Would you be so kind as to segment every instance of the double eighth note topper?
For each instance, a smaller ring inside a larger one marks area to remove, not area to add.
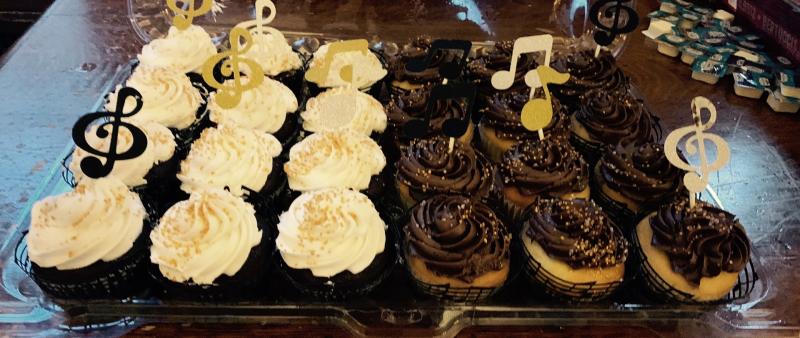
[[[706,132],[712,127],[716,120],[716,109],[712,102],[704,97],[700,96],[693,99],[691,106],[694,125],[676,129],[667,136],[664,147],[667,159],[676,167],[688,171],[684,178],[684,184],[690,194],[690,207],[694,207],[696,202],[696,194],[706,189],[718,200],[709,185],[710,174],[719,170],[727,164],[730,158],[729,146],[723,138],[717,135]],[[694,166],[681,158],[678,154],[678,144],[683,137],[689,135],[685,142],[685,153],[691,155],[697,154],[700,160],[699,165]],[[717,155],[715,160],[709,163],[706,145],[706,140],[715,146]],[[702,110],[709,110],[709,121],[703,124],[702,115]]]
[[[180,30],[184,30],[191,26],[194,18],[204,15],[211,10],[215,0],[201,0],[201,5],[197,9],[195,6],[195,0],[167,0],[167,7],[176,14],[173,18],[173,25]],[[177,1],[182,2],[182,6],[178,6]]]
[[[545,51],[544,63],[525,74],[525,83],[530,89],[529,100],[523,107],[521,114],[521,123],[528,130],[538,132],[540,139],[544,138],[543,129],[549,124],[553,117],[552,98],[547,84],[562,84],[568,81],[571,76],[567,73],[560,73],[549,66],[552,51],[553,39],[552,35],[539,35],[518,38],[514,41],[510,70],[497,71],[490,80],[494,88],[500,90],[506,90],[513,85],[518,60],[521,54]],[[543,87],[545,98],[534,98],[535,88]]]

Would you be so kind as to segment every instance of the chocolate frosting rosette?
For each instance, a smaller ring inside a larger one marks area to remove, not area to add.
[[[486,199],[493,185],[494,177],[492,166],[489,160],[470,146],[454,141],[452,151],[449,150],[449,138],[442,136],[436,136],[431,138],[414,140],[405,151],[397,164],[396,185],[401,202],[407,209],[423,199],[436,194],[457,194],[467,196],[475,200]]]
[[[391,88],[392,93],[398,93],[418,89],[423,86],[434,83],[441,83],[442,78],[438,71],[441,64],[459,59],[459,54],[453,51],[441,50],[436,51],[425,69],[421,71],[410,71],[405,67],[410,60],[423,59],[428,55],[428,51],[433,41],[430,37],[425,36],[421,36],[413,39],[407,44],[403,46],[399,53],[389,58],[390,68],[390,72],[392,77]]]
[[[636,227],[636,239],[647,283],[650,289],[657,295],[671,300],[683,302],[705,302],[719,300],[729,293],[737,283],[740,272],[745,269],[750,257],[751,245],[744,228],[733,214],[701,201],[697,201],[695,207],[690,207],[688,199],[682,198],[663,206],[643,219]]]
[[[436,297],[460,301],[475,301],[488,297],[502,285],[508,277],[510,266],[510,254],[511,236],[506,227],[487,205],[471,200],[465,196],[449,195],[436,195],[423,201],[411,210],[408,223],[404,226],[405,249],[408,266],[417,285],[423,292]],[[484,288],[480,292],[474,291],[471,296],[466,294],[468,288]],[[446,286],[438,289],[432,286]]]
[[[526,272],[531,282],[544,288],[547,293],[577,301],[592,301],[608,297],[619,285],[623,278],[628,251],[628,243],[622,233],[594,202],[581,199],[570,200],[548,199],[541,199],[528,208],[522,224],[521,235],[528,260]]]
[[[553,63],[553,68],[561,72],[566,72],[570,73],[570,79],[567,83],[560,85],[551,85],[554,95],[564,103],[571,106],[579,106],[584,96],[596,91],[605,92],[615,92],[626,93],[630,87],[630,80],[616,64],[613,56],[607,52],[603,52],[599,57],[595,57],[592,51],[582,51],[577,53],[572,53],[556,58]]]

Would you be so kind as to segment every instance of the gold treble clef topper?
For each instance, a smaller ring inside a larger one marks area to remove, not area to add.
[[[254,20],[244,21],[236,25],[236,27],[240,27],[249,30],[254,35],[267,34],[276,35],[281,39],[285,39],[284,35],[278,30],[272,27],[268,26],[275,18],[277,13],[275,5],[272,0],[255,0],[255,14],[256,18]],[[263,13],[265,9],[269,9],[269,14],[265,19]]]
[[[723,138],[715,134],[705,132],[712,127],[716,120],[716,109],[712,102],[704,97],[700,96],[694,98],[691,105],[694,125],[676,129],[667,136],[664,147],[666,158],[676,167],[690,172],[684,176],[684,183],[690,194],[690,208],[695,206],[696,194],[706,189],[718,200],[709,185],[710,174],[719,170],[727,164],[730,158],[729,146]],[[697,154],[700,160],[700,164],[696,166],[684,161],[678,154],[678,144],[683,137],[689,135],[685,142],[685,154],[692,155]],[[715,146],[717,155],[715,160],[709,163],[706,151],[706,140]],[[702,110],[709,110],[709,122],[703,123],[702,116]]]
[[[227,109],[235,107],[239,104],[243,92],[255,88],[261,84],[264,80],[263,70],[257,62],[240,56],[248,51],[253,46],[253,37],[246,29],[239,27],[234,27],[230,33],[230,50],[218,53],[207,60],[202,67],[202,71],[203,79],[211,86],[218,90],[215,95],[217,104],[221,107]],[[215,66],[222,61],[222,63],[219,68],[221,77],[233,79],[232,84],[227,81],[220,82],[215,75]],[[249,70],[246,83],[242,83],[242,75],[240,71],[242,67],[240,63],[246,65]]]
[[[172,22],[175,27],[180,30],[184,30],[191,26],[194,18],[204,15],[208,12],[211,11],[214,4],[214,0],[201,0],[201,4],[199,8],[195,8],[195,0],[171,0],[167,0],[167,7],[174,12],[175,16]],[[182,6],[177,5],[178,1],[182,2]]]

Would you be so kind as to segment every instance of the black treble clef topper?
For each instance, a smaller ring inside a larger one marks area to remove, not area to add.
[[[598,0],[590,7],[589,14],[589,18],[598,29],[593,36],[595,41],[598,45],[595,51],[595,56],[599,56],[601,46],[608,46],[613,42],[617,35],[627,33],[633,32],[638,25],[639,21],[638,13],[631,6],[631,0]],[[607,27],[600,19],[613,19],[613,23]],[[621,12],[625,12],[627,19],[621,27]]]
[[[92,178],[100,178],[111,174],[115,161],[132,159],[137,157],[145,151],[147,146],[147,138],[145,133],[133,124],[124,121],[121,119],[131,117],[140,111],[143,105],[141,94],[133,88],[125,87],[118,90],[115,112],[97,112],[87,114],[78,119],[72,130],[72,138],[78,148],[98,157],[87,157],[81,160],[80,167],[85,175]],[[110,120],[103,123],[96,129],[96,135],[100,138],[110,137],[109,148],[105,150],[93,148],[86,140],[86,130],[94,121],[108,116]],[[118,135],[120,126],[128,129],[132,136],[132,141],[130,147],[121,153],[117,153],[117,147]],[[123,112],[125,104],[129,97],[133,98],[136,104],[132,111],[128,113]],[[112,126],[110,134],[105,128],[108,124]],[[104,163],[99,157],[106,158]]]

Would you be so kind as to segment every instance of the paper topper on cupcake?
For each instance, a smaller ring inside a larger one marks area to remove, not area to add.
[[[517,65],[520,55],[527,53],[540,52],[545,51],[544,63],[533,70],[528,71],[525,76],[525,83],[530,89],[529,100],[523,107],[521,114],[521,124],[530,131],[538,131],[540,139],[545,138],[543,130],[550,122],[553,116],[552,98],[547,84],[562,84],[568,81],[571,76],[567,73],[560,73],[549,66],[552,52],[553,39],[552,35],[538,35],[518,38],[514,41],[510,70],[497,71],[491,78],[492,87],[499,90],[505,90],[513,86]],[[540,87],[544,90],[545,98],[534,98],[535,90]]]
[[[218,105],[223,108],[228,109],[235,107],[239,104],[243,92],[256,88],[264,81],[263,69],[256,61],[242,57],[254,44],[253,38],[248,30],[240,27],[234,27],[230,33],[230,50],[221,52],[209,58],[202,66],[202,76],[206,83],[217,90],[215,98]],[[249,71],[247,78],[241,74],[242,65],[246,65]],[[225,78],[232,79],[229,81],[218,81]]]
[[[267,26],[275,19],[277,12],[275,5],[272,0],[255,0],[255,13],[256,17],[254,20],[244,21],[235,26],[246,29],[254,36],[261,34],[276,35],[280,41],[286,39],[281,31],[273,27]],[[266,8],[270,11],[268,15],[265,19],[263,13]]]
[[[472,83],[453,82],[463,71],[472,46],[472,42],[465,40],[434,40],[424,58],[409,61],[406,65],[407,70],[413,72],[419,72],[429,67],[437,54],[445,50],[455,50],[461,52],[461,56],[455,60],[443,62],[439,65],[439,73],[442,78],[442,83],[433,87],[427,102],[424,118],[408,121],[403,127],[403,133],[410,138],[421,138],[428,134],[432,115],[434,115],[437,101],[444,100],[463,99],[466,103],[466,116],[462,118],[451,118],[445,121],[442,126],[442,131],[444,135],[450,138],[450,149],[452,149],[454,140],[463,136],[468,130],[472,117],[477,89]]]
[[[146,134],[136,126],[122,119],[129,118],[138,113],[143,106],[142,95],[133,88],[125,87],[118,90],[115,112],[97,112],[87,114],[78,119],[72,130],[72,138],[77,147],[94,156],[88,156],[81,160],[80,165],[81,171],[87,176],[93,178],[100,178],[110,174],[116,161],[133,159],[144,153],[148,144]],[[102,139],[110,137],[109,149],[96,149],[87,142],[86,131],[97,119],[109,119],[98,126],[95,134]],[[131,147],[119,153],[117,147],[120,128],[126,128],[132,135]],[[124,113],[125,104],[128,98],[135,99],[135,106],[130,112]],[[105,127],[109,125],[112,127],[110,133]]]
[[[191,26],[195,17],[199,17],[207,13],[212,10],[214,4],[214,0],[201,0],[200,6],[196,8],[195,0],[167,0],[167,7],[176,14],[173,18],[173,26],[180,30],[184,30]],[[181,2],[182,6],[178,6],[177,2]]]
[[[720,136],[707,132],[716,121],[716,109],[712,102],[704,97],[700,96],[693,99],[691,106],[694,125],[676,129],[667,136],[664,147],[666,158],[676,167],[688,171],[684,178],[684,183],[690,195],[690,206],[694,208],[697,194],[707,189],[714,195],[713,190],[709,186],[709,179],[711,174],[725,166],[730,161],[730,151],[727,142]],[[685,143],[685,154],[698,156],[700,160],[699,165],[692,165],[678,154],[678,144],[684,136],[689,136]],[[709,161],[706,146],[708,140],[716,149],[716,157],[715,161]],[[703,124],[702,113],[706,109],[709,113],[708,121]]]
[[[633,32],[638,25],[639,21],[638,13],[631,6],[631,0],[598,0],[590,7],[589,14],[589,18],[598,30],[593,37],[598,46],[595,52],[595,56],[599,55],[601,47],[610,45],[618,35]],[[625,12],[627,19],[623,23],[621,20],[621,12]],[[613,21],[607,25],[603,22],[609,20]]]

